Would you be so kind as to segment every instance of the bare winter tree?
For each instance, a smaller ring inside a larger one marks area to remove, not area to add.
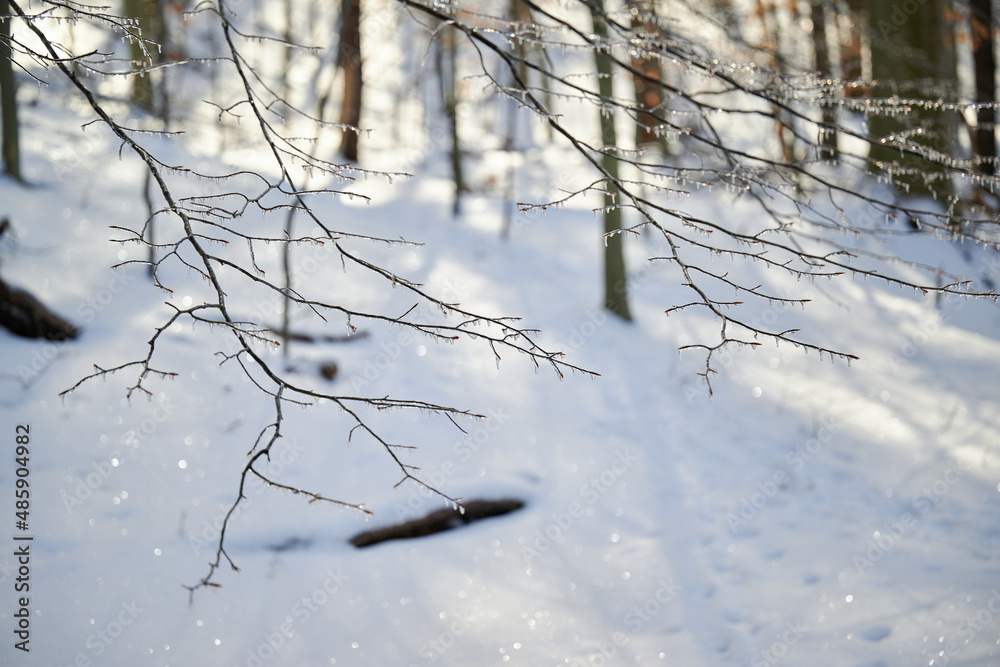
[[[871,134],[840,118],[898,116],[925,106],[920,100],[840,96],[841,82],[794,69],[795,53],[771,51],[771,67],[756,63],[764,48],[749,35],[735,39],[732,16],[720,20],[704,2],[522,1],[528,11],[510,12],[507,2],[398,0],[398,10],[427,28],[427,41],[451,34],[479,62],[478,78],[550,127],[554,139],[578,153],[592,170],[587,181],[549,201],[521,203],[523,211],[555,206],[578,198],[597,197],[599,210],[615,214],[601,241],[612,244],[644,228],[661,238],[668,252],[648,259],[671,266],[691,301],[662,304],[667,314],[702,308],[718,321],[719,337],[687,346],[704,354],[704,378],[710,390],[714,356],[729,346],[756,346],[768,339],[847,360],[852,354],[752,320],[743,301],[804,306],[806,298],[781,294],[731,275],[726,262],[751,261],[776,272],[808,280],[860,277],[922,292],[990,297],[959,278],[867,250],[863,241],[901,218],[917,221],[926,233],[995,246],[997,216],[968,196],[972,184],[994,190],[997,180],[945,145],[924,143],[916,133]],[[147,219],[117,230],[119,243],[151,244],[147,226],[158,221],[153,281],[169,294],[186,270],[205,286],[204,297],[179,306],[153,331],[143,358],[100,366],[66,392],[118,372],[131,374],[128,396],[150,394],[149,383],[174,372],[162,364],[156,349],[165,332],[178,321],[226,331],[230,343],[219,355],[221,363],[237,366],[273,402],[273,413],[252,444],[209,571],[189,590],[215,585],[223,561],[236,568],[225,549],[226,529],[252,477],[310,499],[363,508],[322,489],[293,488],[268,477],[263,466],[284,431],[287,406],[326,402],[357,432],[379,443],[403,482],[420,484],[448,500],[457,501],[425,482],[404,455],[410,444],[386,440],[369,417],[373,409],[419,410],[451,421],[458,427],[479,414],[421,399],[346,395],[307,384],[277,365],[266,350],[280,342],[262,321],[245,318],[244,287],[350,335],[362,321],[402,327],[440,342],[466,337],[487,346],[496,357],[509,350],[555,370],[584,371],[539,344],[514,318],[487,316],[449,302],[372,260],[373,248],[406,246],[407,242],[344,229],[324,214],[321,201],[354,194],[339,186],[356,178],[387,176],[325,159],[321,133],[354,135],[357,119],[334,125],[314,117],[283,93],[284,69],[270,75],[253,52],[272,43],[286,50],[287,40],[253,33],[226,0],[196,4],[187,18],[200,21],[219,51],[188,62],[195,72],[203,63],[224,71],[210,101],[219,120],[238,126],[241,141],[265,151],[270,165],[209,174],[161,160],[147,142],[160,128],[126,127],[97,92],[97,82],[136,76],[100,53],[74,54],[59,42],[54,9],[70,12],[73,21],[90,21],[125,41],[156,47],[134,24],[107,9],[54,0],[7,0],[35,47],[19,42],[24,57],[65,77],[130,156],[149,173],[160,205]],[[379,280],[405,294],[411,304],[400,313],[358,306],[318,285],[270,279],[257,254],[269,243],[287,249],[322,248],[356,280]],[[709,188],[754,202],[761,214],[746,224],[695,215],[678,198],[697,188]],[[676,158],[652,157],[635,145],[636,132],[618,133],[609,118],[627,121],[683,147]],[[871,187],[879,179],[908,182],[920,177],[939,202],[907,199],[892,189]],[[262,216],[271,232],[253,233],[241,224],[249,215]],[[969,108],[957,100],[943,100],[935,110],[957,116]],[[825,138],[831,131],[846,139],[834,163]],[[768,16],[787,35],[796,28],[773,6]],[[292,233],[290,212],[313,231]],[[639,84],[617,90],[606,84],[618,77]],[[719,49],[709,49],[705,33],[726,38]],[[310,137],[292,132],[298,122],[314,128]],[[813,39],[791,37],[783,43],[812,45]],[[576,105],[575,118],[565,112],[566,102]],[[876,155],[890,147],[898,159]],[[345,0],[347,10],[361,3]]]
[[[176,322],[183,321],[228,330],[233,344],[219,355],[222,363],[238,365],[259,389],[273,399],[274,419],[260,431],[240,476],[237,493],[221,532],[217,553],[205,577],[189,590],[218,584],[212,580],[223,559],[235,568],[224,547],[229,518],[244,499],[247,480],[256,476],[272,487],[303,495],[311,501],[333,502],[366,512],[361,504],[333,499],[321,491],[291,487],[268,478],[261,468],[282,435],[286,406],[330,401],[352,423],[351,434],[364,434],[378,442],[401,474],[400,482],[418,483],[449,501],[458,502],[421,479],[415,467],[405,462],[403,453],[412,446],[390,442],[370,425],[365,412],[392,409],[417,410],[448,419],[461,429],[461,420],[483,417],[467,410],[415,399],[342,395],[321,391],[296,381],[261,351],[280,342],[259,322],[241,320],[236,314],[249,310],[234,297],[237,282],[283,298],[325,322],[334,317],[347,334],[366,321],[406,328],[436,341],[470,338],[488,346],[498,360],[503,350],[518,352],[559,372],[579,369],[534,342],[533,331],[518,327],[516,318],[484,316],[439,299],[412,282],[366,259],[363,253],[353,251],[349,245],[410,245],[406,242],[341,232],[316,212],[313,201],[346,193],[332,188],[305,189],[299,173],[323,174],[335,182],[350,181],[363,171],[326,161],[284,133],[275,111],[309,117],[274,92],[251,66],[244,52],[261,37],[241,31],[226,3],[202,4],[194,11],[211,16],[226,48],[214,60],[228,68],[237,85],[228,103],[218,103],[220,117],[239,116],[253,127],[256,139],[270,154],[275,177],[247,171],[196,176],[216,185],[208,194],[181,194],[194,171],[163,163],[142,144],[147,131],[126,128],[110,114],[88,80],[75,72],[84,71],[90,76],[115,76],[127,73],[107,69],[100,53],[81,57],[66,54],[50,35],[49,9],[62,3],[44,2],[33,12],[12,0],[11,9],[43,47],[31,53],[35,61],[62,74],[75,86],[95,115],[148,170],[164,206],[133,229],[119,228],[121,243],[148,244],[146,227],[158,218],[158,252],[153,274],[157,287],[171,294],[172,286],[160,280],[170,266],[184,267],[207,284],[212,297],[186,307],[172,306],[172,315],[152,332],[144,358],[102,367],[64,392],[72,393],[90,380],[127,372],[135,373],[126,394],[150,395],[149,380],[175,373],[158,365],[156,353],[161,336]],[[320,292],[315,294],[270,281],[259,267],[255,253],[267,243],[285,246],[330,246],[329,258],[409,294],[415,305],[401,314],[353,309]],[[102,9],[72,5],[76,20],[91,21],[130,40],[143,41],[148,48],[154,46],[138,33],[133,22]],[[240,231],[238,222],[253,211],[276,218],[275,234],[257,237]],[[281,233],[281,213],[291,209],[309,220],[320,234],[289,237]],[[217,249],[241,244],[246,252],[231,254]],[[422,316],[437,311],[437,319]]]

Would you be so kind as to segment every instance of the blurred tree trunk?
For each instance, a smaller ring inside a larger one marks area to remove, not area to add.
[[[812,8],[813,36],[815,56],[815,68],[822,79],[832,79],[837,75],[834,71],[833,62],[829,52],[829,38],[830,34],[828,17],[835,18],[829,0],[813,0]],[[836,132],[832,130],[822,130],[820,136],[820,145],[824,153],[822,157],[836,159],[838,154]],[[830,104],[826,104],[821,107],[821,120],[828,128],[836,125],[836,108]]]
[[[13,71],[12,56],[9,39],[11,34],[10,8],[7,0],[0,0],[0,27],[0,120],[2,120],[2,151],[4,172],[20,182],[21,178],[19,142],[19,125],[16,98],[16,82]]]
[[[996,104],[996,67],[993,36],[994,14],[991,0],[971,0],[971,31],[972,35],[977,103]],[[996,172],[996,161],[997,155],[995,133],[996,110],[992,107],[977,109],[977,122],[974,143],[976,156],[979,160],[978,168],[982,173],[991,175]]]
[[[164,44],[166,28],[162,4],[161,0],[124,0],[124,16],[135,20],[141,36],[146,41],[130,40],[130,47],[133,69],[142,69],[159,64],[162,60],[161,48]],[[146,110],[164,112],[166,106],[161,87],[159,98],[154,83],[154,76],[150,71],[133,75],[131,97],[133,103]]]
[[[855,97],[869,92],[868,88],[860,84],[851,84],[871,74],[865,68],[865,54],[867,50],[866,29],[868,24],[866,0],[832,0],[835,7],[833,15],[837,22],[837,34],[840,53],[840,77],[844,83],[844,97]]]
[[[135,20],[139,35],[143,41],[131,40],[129,46],[133,69],[140,70],[163,62],[166,46],[166,23],[164,11],[165,0],[124,0],[123,10],[126,17]],[[169,120],[166,84],[159,73],[144,72],[131,75],[131,102],[146,111],[158,114],[167,128]],[[144,238],[149,244],[149,275],[155,280],[155,220],[151,195],[151,176],[147,174],[143,189],[143,196],[149,215]]]
[[[661,115],[664,99],[664,89],[652,81],[661,81],[663,76],[659,60],[653,58],[641,57],[632,59],[633,66],[645,76],[633,75],[632,79],[636,104],[639,109],[651,111]],[[656,6],[652,0],[628,0],[627,5],[632,11],[631,27],[634,33],[656,35],[660,32],[654,20]],[[636,128],[636,146],[658,144],[662,146],[665,155],[668,151],[667,144],[663,134],[656,130],[662,124],[653,114],[639,112]]]
[[[516,208],[514,200],[516,193],[517,167],[513,156],[518,151],[517,138],[519,113],[512,100],[507,100],[501,105],[506,117],[503,148],[507,156],[507,165],[504,192],[503,214],[500,236],[503,241],[509,238]],[[509,0],[508,13],[512,21],[525,25],[533,24],[531,9],[523,0]],[[526,85],[528,81],[528,68],[527,64],[528,52],[524,40],[516,40],[515,51],[519,60],[517,70],[517,78]],[[546,109],[551,109],[551,101],[547,95],[544,104]],[[511,72],[511,87],[517,86],[517,81]],[[544,84],[545,76],[541,78],[547,94],[548,86]],[[546,122],[545,127],[551,131],[551,127]]]
[[[923,100],[931,102],[940,98],[955,99],[954,82],[957,78],[952,25],[945,15],[947,0],[928,0],[924,2],[894,3],[869,0],[868,7],[870,31],[872,76],[875,82],[872,96],[885,99],[896,96],[904,100]],[[950,190],[944,166],[920,156],[901,153],[898,145],[878,145],[878,140],[894,135],[905,135],[908,143],[919,152],[952,154],[954,128],[943,112],[926,106],[913,105],[903,114],[872,114],[867,120],[875,142],[870,157],[887,165],[897,187],[904,194],[927,194]]]
[[[341,17],[338,62],[343,72],[344,90],[339,121],[344,127],[340,150],[340,154],[348,160],[356,162],[358,157],[359,130],[362,106],[363,79],[361,53],[360,26],[360,0],[341,0]]]
[[[449,28],[442,30],[437,51],[437,66],[451,141],[450,152],[454,186],[453,215],[458,216],[461,211],[461,198],[466,188],[464,178],[462,159],[462,152],[459,135],[457,72],[457,43],[455,31]]]
[[[532,61],[540,69],[533,74],[545,109],[549,110],[553,109],[552,83],[549,77],[541,72],[553,71],[553,64],[545,47],[543,40],[529,45],[528,40],[516,40],[515,49],[518,57],[522,59],[517,68],[520,79],[528,86],[532,73],[527,61]],[[533,15],[531,7],[522,0],[509,0],[509,14],[512,20],[520,23],[528,35],[538,31],[538,24]],[[543,126],[543,131],[550,142],[553,137],[553,128],[546,122]]]
[[[612,153],[617,145],[615,125],[615,114],[612,108],[599,108],[602,144],[608,150],[602,154],[601,166],[610,177],[605,181],[606,192],[604,199],[605,243],[605,268],[604,272],[605,286],[604,308],[627,321],[632,320],[629,308],[627,290],[627,281],[623,253],[623,237],[621,233],[606,236],[621,229],[622,218],[621,209],[616,206],[620,203],[620,194],[618,186],[618,158]],[[599,94],[603,99],[613,98],[612,64],[609,55],[601,50],[595,50],[596,67],[598,72]],[[595,34],[602,40],[607,40],[607,27],[603,18],[603,0],[590,0]]]
[[[285,43],[283,46],[282,51],[281,98],[290,104],[291,88],[289,78],[293,54],[293,50],[288,45],[293,43],[293,4],[294,0],[284,0],[283,9],[283,28],[282,39]]]
[[[781,50],[781,35],[780,24],[777,14],[778,8],[772,0],[756,0],[753,9],[754,16],[760,23],[762,38],[760,47],[769,53],[771,61],[765,64],[778,73],[787,73],[786,63]],[[777,105],[772,105],[772,112],[775,120],[774,124],[775,132],[781,148],[783,160],[787,163],[794,162],[794,148],[795,138],[790,129],[791,120],[783,110]]]

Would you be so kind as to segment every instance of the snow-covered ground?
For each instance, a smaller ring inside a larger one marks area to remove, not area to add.
[[[252,485],[226,539],[239,574],[223,566],[215,588],[187,595],[214,556],[220,523],[235,496],[246,453],[271,417],[269,400],[212,353],[226,348],[224,333],[187,325],[172,328],[158,346],[157,367],[180,375],[151,382],[155,397],[124,399],[134,370],[84,385],[62,400],[57,395],[93,370],[136,359],[168,311],[163,301],[198,294],[198,280],[176,271],[171,296],[154,290],[141,270],[108,268],[140,254],[109,242],[111,224],[133,225],[142,212],[140,171],[134,159],[118,160],[116,143],[43,104],[27,117],[24,142],[30,190],[0,180],[0,215],[10,215],[18,234],[2,255],[3,278],[24,286],[84,328],[80,339],[64,345],[22,340],[0,331],[0,415],[4,430],[0,498],[7,544],[0,553],[4,665],[624,665],[1000,665],[1000,339],[1000,312],[994,304],[925,300],[862,282],[795,283],[815,300],[804,312],[761,311],[760,318],[792,318],[808,339],[860,356],[851,367],[774,345],[717,358],[713,399],[697,375],[703,360],[677,347],[711,339],[714,323],[693,315],[663,315],[684,296],[677,275],[642,261],[659,250],[648,236],[629,239],[634,324],[618,322],[599,311],[600,219],[578,207],[519,220],[510,240],[499,242],[501,204],[473,195],[462,218],[452,220],[443,158],[432,154],[423,176],[395,185],[363,183],[374,201],[325,203],[322,210],[342,227],[423,242],[425,246],[370,250],[429,291],[490,315],[519,315],[544,343],[601,377],[555,374],[508,353],[498,368],[488,348],[469,342],[443,346],[378,324],[354,322],[369,335],[355,342],[292,347],[292,361],[312,383],[317,362],[337,361],[333,392],[423,399],[487,415],[461,433],[444,420],[403,412],[369,415],[388,439],[420,447],[404,456],[445,492],[465,498],[521,497],[526,509],[432,536],[356,550],[347,540],[359,531],[421,515],[444,506],[412,484],[394,488],[399,474],[378,445],[360,436],[347,444],[348,423],[330,405],[288,410],[286,431],[269,468],[277,480],[371,508],[373,517]],[[13,537],[30,533],[30,655],[15,649],[18,565]],[[957,272],[997,280],[1000,257],[939,243],[919,251]],[[15,529],[15,430],[30,424],[30,530]],[[391,305],[391,288],[358,284],[335,261],[307,278],[327,281],[345,299]],[[742,211],[726,194],[705,192],[691,205],[732,216]],[[777,291],[787,287],[778,276],[763,276]],[[266,303],[254,313],[275,323]],[[260,260],[275,267],[276,247]]]

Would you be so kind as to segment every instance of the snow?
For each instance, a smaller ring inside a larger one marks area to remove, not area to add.
[[[180,270],[165,275],[176,293],[157,292],[139,267],[109,268],[142,255],[134,246],[110,245],[108,225],[135,225],[143,177],[134,158],[118,159],[116,143],[42,102],[25,124],[26,170],[36,189],[0,181],[0,214],[10,216],[19,236],[2,254],[4,275],[85,328],[80,340],[58,345],[0,335],[0,408],[11,458],[15,424],[31,425],[31,654],[17,652],[8,629],[0,656],[9,665],[625,665],[1000,665],[1000,455],[998,310],[993,304],[924,299],[857,279],[810,284],[767,273],[760,277],[774,290],[797,288],[812,304],[771,315],[794,322],[808,339],[861,357],[850,366],[787,346],[732,351],[717,358],[712,399],[698,376],[704,360],[677,347],[710,339],[717,326],[702,314],[662,314],[685,296],[669,267],[643,262],[660,251],[648,235],[627,239],[635,323],[625,324],[599,310],[600,220],[585,208],[570,207],[519,218],[509,242],[499,242],[502,203],[485,194],[470,196],[465,217],[452,220],[444,156],[431,154],[417,178],[392,184],[370,178],[353,187],[373,199],[321,204],[342,229],[421,242],[389,248],[351,244],[442,298],[493,316],[515,315],[570,362],[601,375],[555,374],[507,351],[498,367],[489,348],[470,340],[445,345],[377,322],[352,322],[370,335],[354,342],[291,346],[297,381],[321,387],[314,366],[332,358],[341,369],[330,391],[353,395],[419,398],[485,415],[460,421],[467,436],[443,419],[416,412],[364,413],[388,441],[419,447],[402,455],[426,480],[455,498],[522,498],[526,509],[436,535],[356,550],[347,541],[353,534],[446,506],[411,482],[395,487],[400,472],[369,436],[347,437],[352,424],[330,404],[286,408],[287,424],[267,468],[276,480],[370,508],[373,517],[252,483],[225,537],[238,574],[222,562],[216,588],[186,591],[208,573],[222,521],[237,494],[240,471],[258,434],[272,419],[272,401],[213,353],[227,349],[224,331],[175,324],[158,343],[154,366],[179,375],[150,381],[155,396],[125,395],[137,376],[134,367],[58,396],[94,370],[142,357],[153,330],[170,313],[163,301],[200,298],[205,286]],[[329,285],[340,301],[401,314],[414,300],[333,261],[304,270],[308,281]],[[960,274],[995,278],[989,253],[935,242],[915,250]],[[2,552],[3,624],[14,627],[16,572],[13,539]],[[724,193],[698,191],[687,210],[740,212]],[[9,535],[14,537],[14,477],[9,457],[0,482]],[[245,314],[275,324],[274,305],[248,297]],[[277,267],[277,248],[259,249],[259,262]],[[880,241],[889,252],[913,240],[894,236]],[[342,334],[340,319],[326,333]]]

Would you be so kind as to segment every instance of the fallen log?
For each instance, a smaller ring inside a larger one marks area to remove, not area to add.
[[[76,338],[80,332],[78,328],[50,310],[40,301],[27,291],[10,285],[0,278],[0,325],[15,335],[28,338],[42,338],[55,341],[59,341]]]
[[[503,515],[521,509],[525,504],[517,499],[501,499],[499,500],[474,500],[462,504],[464,512],[459,509],[441,509],[421,518],[415,519],[399,524],[363,532],[351,538],[350,542],[356,547],[361,548],[391,540],[416,538],[447,531],[466,524],[488,518]]]

